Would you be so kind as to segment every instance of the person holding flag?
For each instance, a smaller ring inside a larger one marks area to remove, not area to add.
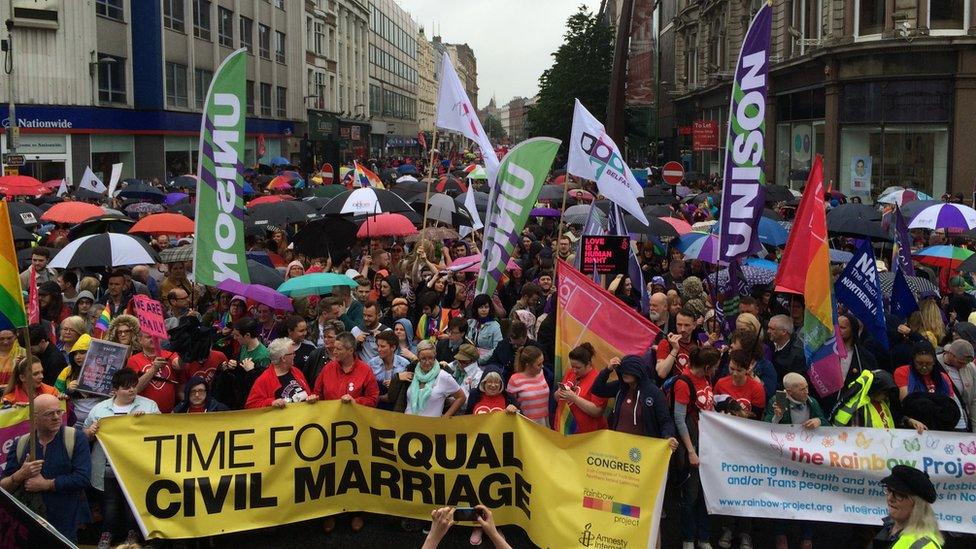
[[[554,429],[565,435],[587,433],[607,428],[607,422],[604,414],[608,399],[594,394],[592,388],[599,373],[592,363],[597,351],[590,342],[584,342],[569,352],[570,366],[561,383],[557,385],[555,395],[557,402],[554,423]]]

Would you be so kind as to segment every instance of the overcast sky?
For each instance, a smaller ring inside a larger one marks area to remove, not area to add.
[[[438,32],[446,43],[466,43],[474,50],[477,60],[479,95],[478,108],[484,107],[494,94],[499,107],[515,96],[531,97],[538,92],[538,80],[542,72],[553,64],[551,54],[562,44],[566,21],[582,4],[592,11],[599,10],[600,0],[396,0],[425,30],[428,39]]]

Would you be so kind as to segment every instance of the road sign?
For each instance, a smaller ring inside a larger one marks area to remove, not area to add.
[[[18,175],[19,173],[19,168],[12,166],[4,166],[4,174],[5,176],[12,175]]]
[[[25,156],[21,154],[7,153],[3,155],[3,163],[8,166],[17,167],[24,166],[26,162]]]
[[[678,185],[683,181],[684,175],[684,170],[682,165],[678,162],[674,161],[669,161],[662,168],[662,176],[665,182],[672,185]]]

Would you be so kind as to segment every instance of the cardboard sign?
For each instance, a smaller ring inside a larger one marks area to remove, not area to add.
[[[97,395],[109,396],[111,391],[111,382],[113,374],[125,366],[129,353],[129,346],[100,339],[92,339],[90,347],[78,375],[78,390]]]
[[[132,300],[133,308],[138,319],[142,333],[155,338],[168,338],[168,334],[165,326],[165,321],[163,315],[163,309],[161,303],[144,295],[136,295]]]
[[[615,274],[626,273],[628,269],[630,246],[629,236],[583,236],[581,250],[582,254],[581,271],[585,273],[590,273],[594,271],[599,274]]]

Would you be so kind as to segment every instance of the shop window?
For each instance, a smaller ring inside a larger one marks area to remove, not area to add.
[[[208,70],[197,68],[194,72],[195,100],[196,108],[202,110],[204,109],[206,98],[213,76],[213,72]]]
[[[968,10],[968,0],[929,0],[929,28],[932,30],[965,30]]]
[[[947,125],[907,125],[861,126],[841,128],[841,158],[840,169],[843,192],[851,192],[851,182],[859,176],[867,177],[871,184],[861,194],[876,197],[881,190],[893,185],[915,188],[933,196],[939,196],[945,192],[947,187],[949,135]]]
[[[877,35],[882,33],[884,26],[886,0],[856,0],[857,5],[855,13],[856,25],[856,36],[862,36]]]
[[[180,32],[185,32],[185,23],[184,0],[163,0],[163,22],[165,27]]]
[[[126,103],[125,59],[100,53],[98,55],[98,85],[99,101],[111,103]]]
[[[258,26],[258,45],[259,55],[263,58],[270,59],[270,49],[271,45],[270,42],[271,38],[270,37],[271,31],[269,27],[260,23]]]
[[[193,12],[194,36],[208,41],[211,40],[211,2],[207,0],[193,0]]]
[[[233,47],[233,12],[230,10],[222,7],[218,7],[218,32],[220,45],[231,48]]]
[[[244,48],[249,53],[253,55],[253,21],[249,18],[241,16],[240,19],[240,47]]]
[[[167,180],[181,175],[195,173],[199,158],[197,150],[179,150],[175,151],[167,151],[165,154],[166,160]]]
[[[823,120],[812,120],[778,124],[776,130],[777,155],[776,160],[776,183],[799,189],[804,185],[808,177],[813,160],[817,154],[824,154],[825,124]]]
[[[124,17],[124,9],[122,0],[96,0],[96,14],[104,17],[121,21]]]
[[[166,98],[168,106],[183,107],[188,107],[187,78],[187,66],[175,63],[167,62],[165,67],[166,77]]]

